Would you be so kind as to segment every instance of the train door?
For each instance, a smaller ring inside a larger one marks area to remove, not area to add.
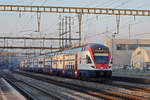
[[[56,56],[56,64],[55,62],[56,66],[56,70],[55,73],[57,76],[58,70],[58,56]]]
[[[51,56],[50,60],[51,58],[50,63],[50,74],[54,73],[53,72],[52,65],[53,67],[53,58]]]
[[[75,56],[75,69],[74,74],[76,78],[78,75],[78,53],[76,53]]]
[[[45,56],[43,59],[43,72],[46,72],[45,61]]]
[[[63,55],[63,60],[62,58],[63,63],[63,67],[62,74],[64,77],[65,73],[65,55]]]
[[[39,65],[39,59],[37,57],[36,62],[37,66],[36,67],[36,71],[38,71]]]

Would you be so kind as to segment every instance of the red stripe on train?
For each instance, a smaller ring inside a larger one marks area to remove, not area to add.
[[[75,74],[74,72],[76,78],[78,75],[78,54],[76,52],[75,57]]]
[[[63,55],[63,69],[62,74],[65,75],[65,55]]]

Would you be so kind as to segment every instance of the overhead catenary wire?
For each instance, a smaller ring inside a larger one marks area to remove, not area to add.
[[[120,4],[112,8],[117,8],[130,2],[129,1],[131,1],[131,0],[126,0],[126,1],[122,2]],[[117,0],[114,0],[113,2],[110,3],[110,5],[114,4]],[[92,18],[88,18],[88,20],[90,20],[93,19],[93,17]],[[92,25],[92,21],[90,25]],[[109,6],[108,3],[107,6]],[[76,25],[76,27],[78,26]],[[132,1],[133,1],[133,0]]]
[[[107,0],[109,1],[105,1],[103,4],[99,5],[99,4],[93,7],[107,6],[108,6],[112,5],[118,1],[121,1],[119,0],[111,0],[113,1]],[[94,16],[91,17],[87,20],[91,20],[92,22],[93,17]],[[83,23],[83,25],[84,25],[84,24]],[[91,25],[91,24],[90,23],[90,25]]]
[[[113,4],[117,2],[118,1],[120,0],[111,0],[113,1],[107,0],[109,1],[106,1],[101,4],[99,4],[93,7],[99,7],[100,9],[100,6],[108,6]],[[88,17],[88,24],[90,21],[89,20],[91,20],[92,21],[93,17],[93,16],[89,18]],[[85,24],[86,23],[82,23],[82,28]],[[79,26],[77,25],[76,25],[75,28]],[[90,25],[92,25],[92,23],[91,21]],[[87,4],[86,6],[88,6]]]
[[[132,1],[133,0],[127,0],[118,5],[112,8],[118,8]]]
[[[112,1],[109,2],[111,2],[110,5],[114,2],[115,4],[115,1],[118,1],[116,0]],[[125,1],[121,2],[123,3],[119,3],[121,4],[128,3]],[[46,1],[48,0],[44,0],[44,2]],[[107,3],[105,6],[108,5]],[[126,0],[128,1],[130,0]],[[106,0],[105,2],[107,2]],[[118,4],[118,3],[117,2],[117,4]]]
[[[121,6],[129,2],[131,0],[126,0],[128,1],[123,2],[119,5],[114,8],[116,8]],[[135,24],[141,23],[141,21],[140,21],[137,23]],[[120,29],[124,28],[125,27],[120,27]],[[127,23],[129,23],[128,21]],[[133,24],[134,24],[134,23],[133,22]],[[90,25],[91,25],[91,24],[90,23]],[[131,23],[131,25],[132,25],[132,24]],[[112,30],[113,30],[113,29],[112,28]]]
[[[26,24],[25,23],[21,30],[24,30],[25,26],[26,26],[30,23],[32,19],[36,14],[36,12],[33,16],[32,14]],[[44,0],[41,5],[42,6],[48,1],[46,0]],[[36,0],[34,0],[30,3],[31,7],[35,1]]]

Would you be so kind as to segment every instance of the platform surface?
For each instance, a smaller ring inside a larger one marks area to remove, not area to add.
[[[23,96],[10,85],[7,81],[2,78],[0,78],[0,100],[26,100]]]

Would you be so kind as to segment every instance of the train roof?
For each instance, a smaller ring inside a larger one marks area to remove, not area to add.
[[[102,44],[94,43],[89,43],[88,46],[92,47],[99,46],[104,48],[108,48],[108,47]]]
[[[56,54],[63,53],[61,54],[66,53],[67,53],[70,52],[68,53],[73,52],[71,53],[75,52],[78,52],[83,50],[83,47],[85,51],[85,48],[89,46],[92,47],[98,46],[99,48],[99,46],[105,48],[109,48],[103,45],[104,44],[93,43],[89,43],[87,44],[80,46],[76,47],[63,50],[62,50],[51,52],[45,55],[38,55],[30,57],[32,58],[37,58],[38,56],[38,58],[51,56]]]

